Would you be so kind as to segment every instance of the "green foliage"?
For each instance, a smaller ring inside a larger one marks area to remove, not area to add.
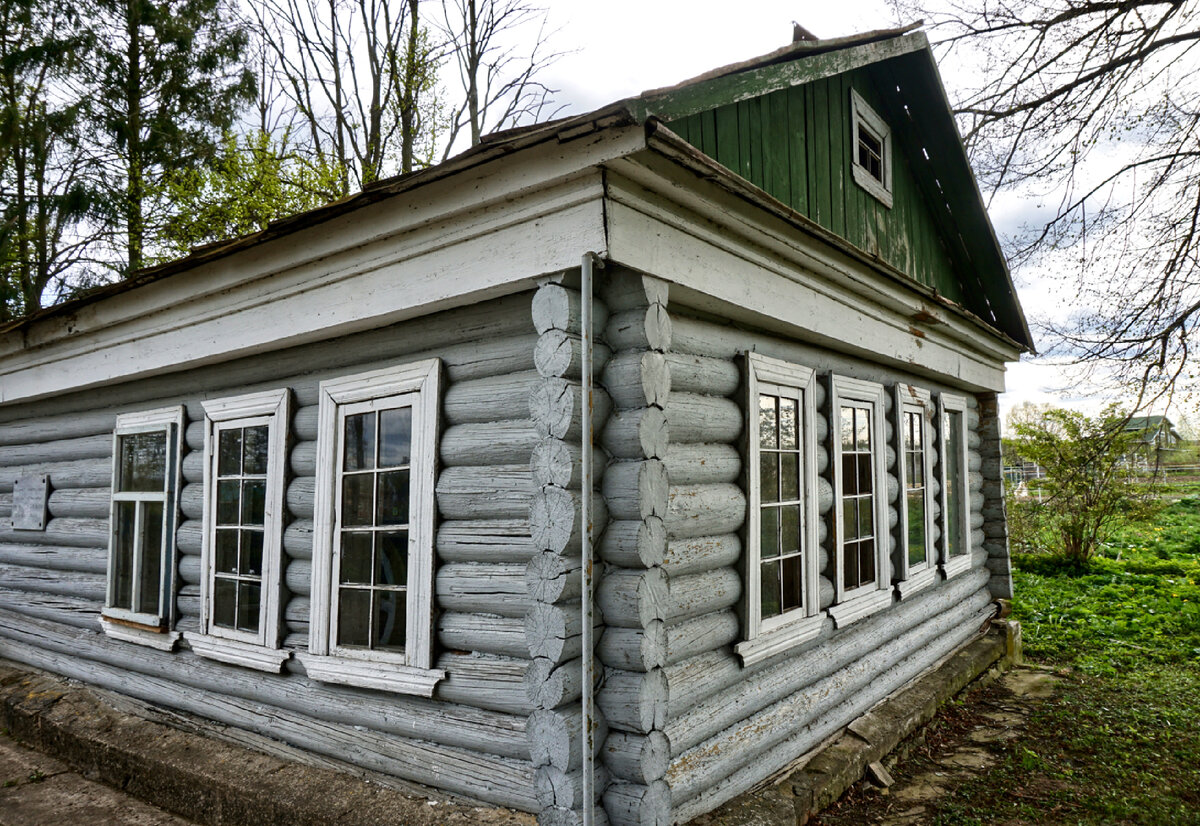
[[[1153,486],[1130,476],[1124,460],[1133,447],[1138,435],[1121,430],[1127,415],[1114,407],[1095,418],[1073,411],[1048,407],[1035,418],[1013,424],[1014,438],[1005,442],[1006,452],[1043,467],[1046,477],[1029,482],[1037,500],[1011,500],[1016,546],[1026,549],[1051,546],[1077,567],[1084,565],[1095,550],[1119,525],[1150,513],[1154,508]]]

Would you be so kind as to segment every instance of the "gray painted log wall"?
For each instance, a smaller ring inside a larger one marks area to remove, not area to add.
[[[0,655],[282,739],[318,753],[329,753],[373,769],[526,811],[540,810],[539,784],[526,729],[535,706],[526,683],[532,660],[526,638],[527,563],[537,555],[528,520],[535,490],[529,463],[536,440],[528,400],[540,377],[534,365],[538,334],[530,320],[531,294],[526,293],[343,339],[44,402],[0,413],[0,607]],[[444,429],[436,494],[441,521],[437,536],[437,664],[449,674],[430,699],[333,686],[309,680],[294,659],[277,678],[204,659],[186,649],[168,653],[106,638],[96,623],[104,600],[113,426],[117,413],[183,403],[187,410],[178,531],[177,629],[185,631],[199,627],[203,483],[203,400],[287,386],[294,393],[283,561],[285,648],[303,651],[308,639],[319,380],[436,356],[445,364]],[[50,520],[43,533],[10,530],[12,477],[33,472],[51,475]]]

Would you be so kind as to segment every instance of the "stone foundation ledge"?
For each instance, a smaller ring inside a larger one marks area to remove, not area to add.
[[[883,759],[910,735],[931,721],[939,708],[971,683],[987,684],[1013,665],[1021,662],[1021,627],[1016,621],[1000,619],[908,686],[889,696],[812,752],[797,760],[796,768],[698,818],[690,822],[689,826],[800,826],[840,797],[866,773],[867,767]]]

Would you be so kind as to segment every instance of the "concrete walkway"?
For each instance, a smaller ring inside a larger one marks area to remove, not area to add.
[[[64,826],[68,824],[86,824],[90,826],[191,826],[192,822],[135,799],[111,787],[85,779],[61,761],[18,744],[8,736],[0,736],[0,826]]]

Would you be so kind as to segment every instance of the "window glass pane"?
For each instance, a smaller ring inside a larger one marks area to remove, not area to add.
[[[777,502],[779,497],[778,489],[779,483],[778,469],[779,453],[761,452],[760,457],[760,500],[764,503]]]
[[[215,533],[215,564],[217,573],[237,573],[238,567],[238,530],[218,529]]]
[[[760,565],[761,587],[760,614],[762,618],[777,616],[781,613],[781,581],[778,561],[769,561]]]
[[[380,442],[379,467],[391,467],[408,464],[411,456],[412,407],[403,407],[381,411],[379,415]]]
[[[344,470],[349,471],[375,468],[375,428],[376,418],[373,412],[346,416],[344,426]]]
[[[217,577],[214,582],[213,605],[213,623],[220,627],[235,628],[237,610],[236,601],[237,584],[236,580]]]
[[[265,502],[266,480],[259,479],[243,481],[242,496],[242,524],[260,526],[265,523]]]
[[[241,473],[241,456],[242,430],[238,428],[228,428],[218,431],[218,476],[235,476]]]
[[[859,585],[859,566],[858,542],[847,542],[843,547],[843,573],[844,587],[848,589],[854,588]]]
[[[373,534],[366,532],[341,532],[341,557],[339,582],[371,585]]]
[[[377,569],[375,575],[375,585],[383,585],[405,587],[407,583],[408,545],[408,533],[403,531],[382,533],[379,536],[379,552],[377,556]]]
[[[948,411],[946,415],[946,470],[947,486],[946,495],[947,517],[947,547],[951,556],[958,556],[968,553],[966,538],[964,535],[966,482],[966,476],[962,461],[962,414],[958,411]]]
[[[217,508],[216,519],[218,525],[239,525],[240,495],[240,483],[234,479],[227,481],[217,481]]]
[[[866,539],[861,542],[859,548],[860,557],[859,574],[859,584],[867,584],[873,582],[875,578],[875,544],[873,539]]]
[[[843,406],[840,410],[840,433],[841,445],[843,450],[854,450],[854,416],[855,410],[851,407]]]
[[[163,522],[164,509],[161,502],[142,503],[141,563],[138,573],[140,582],[138,603],[133,610],[160,615],[160,596],[162,588]]]
[[[371,641],[370,628],[371,606],[371,590],[365,589],[343,588],[339,589],[337,641],[338,646],[357,647],[369,647]]]
[[[856,459],[858,482],[857,490],[861,494],[868,494],[873,492],[873,476],[872,472],[873,468],[872,455],[869,453],[856,455]]]
[[[404,649],[406,633],[406,593],[402,591],[374,591],[375,625],[375,633],[372,647],[383,650],[399,651]]]
[[[855,411],[855,445],[857,450],[871,450],[871,411],[859,409]]]
[[[799,455],[795,453],[785,453],[780,456],[781,464],[781,500],[786,501],[795,501],[799,499]]]
[[[797,403],[795,399],[787,398],[779,398],[779,418],[780,444],[781,448],[795,450],[798,446],[798,434]]]
[[[852,495],[858,493],[858,477],[856,455],[851,452],[842,454],[841,465],[842,474],[841,485],[843,495]]]
[[[781,607],[784,612],[802,607],[802,559],[799,555],[782,560],[781,564],[782,570],[782,594]]]
[[[778,508],[761,508],[760,545],[760,558],[764,560],[778,556],[780,551]]]
[[[114,542],[113,577],[115,588],[113,607],[132,609],[134,543],[136,502],[116,502],[115,507],[116,520]]]
[[[782,538],[781,551],[785,554],[800,551],[800,508],[796,506],[785,506],[780,509],[781,515],[781,534]]]
[[[145,433],[129,434],[120,437],[120,491],[163,491],[166,469],[166,434],[163,430]]]
[[[368,526],[372,524],[372,520],[374,501],[374,474],[361,474],[343,476],[341,508],[342,526]]]
[[[240,574],[252,576],[261,576],[264,539],[263,531],[253,530],[242,530],[241,535],[241,557]]]
[[[873,512],[872,501],[869,497],[858,500],[858,537],[865,537],[874,535],[873,526]]]
[[[768,395],[760,395],[759,402],[759,422],[760,448],[773,449],[778,446],[778,422],[776,406],[776,397]]]
[[[409,470],[380,472],[377,508],[377,525],[401,525],[408,523],[409,509]]]
[[[238,584],[237,630],[257,633],[259,626],[261,588],[260,584],[256,582],[243,582]]]
[[[857,538],[858,524],[858,519],[856,507],[857,500],[851,496],[843,499],[842,505],[843,541],[851,541]]]
[[[244,432],[244,458],[243,473],[247,475],[265,475],[267,471],[269,438],[269,428],[266,424],[247,428]]]
[[[913,566],[923,564],[926,560],[925,533],[925,490],[910,490],[907,495],[908,545],[908,563]]]

